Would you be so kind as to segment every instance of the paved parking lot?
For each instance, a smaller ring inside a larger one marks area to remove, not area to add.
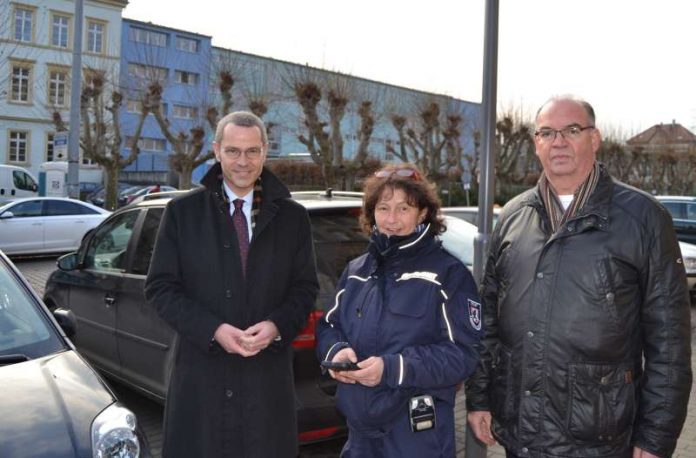
[[[136,412],[139,421],[143,427],[150,443],[154,457],[161,457],[161,436],[162,406],[132,392],[126,388],[114,384],[114,388],[122,402]],[[15,263],[40,296],[42,296],[47,277],[55,267],[55,259],[37,258],[25,258],[23,259],[14,259]],[[687,419],[674,456],[676,458],[696,458],[696,385],[693,386],[691,395]],[[464,395],[458,397],[455,412],[456,422],[457,458],[464,458],[465,416]],[[337,457],[341,446],[340,440],[336,442],[303,448],[300,456],[304,458]],[[487,457],[505,457],[503,450],[499,445],[488,449]],[[696,308],[692,308],[692,349],[696,342],[695,328],[696,320]],[[696,349],[692,357],[692,368],[696,355]]]

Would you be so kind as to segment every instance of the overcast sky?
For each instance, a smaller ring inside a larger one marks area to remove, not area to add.
[[[500,0],[498,72],[498,108],[522,107],[531,112],[552,94],[574,93],[584,97],[596,107],[599,125],[632,134],[658,123],[676,121],[690,128],[696,127],[696,0]],[[346,73],[398,85],[445,94],[480,103],[482,88],[484,20],[485,0],[354,0],[348,1],[294,0],[215,1],[132,0],[122,13],[125,17],[212,36],[213,45]]]

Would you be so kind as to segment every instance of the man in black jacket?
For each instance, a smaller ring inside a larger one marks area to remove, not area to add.
[[[544,170],[536,187],[512,199],[502,211],[492,237],[481,292],[486,333],[480,366],[466,387],[468,421],[477,437],[490,446],[498,439],[511,457],[669,457],[673,452],[686,415],[691,383],[690,309],[685,270],[669,214],[650,195],[612,179],[595,157],[601,141],[591,104],[570,96],[549,99],[536,114],[535,147]]]
[[[309,220],[306,209],[291,199],[286,187],[269,171],[263,168],[268,146],[266,130],[261,120],[251,113],[235,112],[224,117],[217,126],[214,147],[217,162],[202,180],[204,187],[173,200],[168,204],[160,229],[146,286],[146,296],[157,308],[160,315],[180,336],[166,402],[163,455],[167,457],[267,457],[294,458],[297,454],[297,430],[291,342],[302,328],[313,305],[318,288]]]

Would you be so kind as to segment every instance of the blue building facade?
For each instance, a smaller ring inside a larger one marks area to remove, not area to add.
[[[323,121],[329,121],[327,95],[331,88],[347,98],[346,112],[341,122],[344,161],[350,161],[358,152],[360,121],[358,110],[363,101],[371,101],[375,124],[369,146],[370,156],[386,162],[400,162],[399,158],[389,152],[389,148],[400,149],[399,136],[391,121],[393,116],[403,116],[411,127],[418,130],[418,113],[433,102],[439,106],[443,125],[447,115],[457,114],[462,117],[460,141],[464,154],[473,154],[473,132],[479,126],[480,104],[329,71],[227,49],[211,46],[211,37],[123,18],[120,72],[124,103],[120,116],[125,139],[122,155],[129,155],[128,140],[135,130],[140,114],[140,102],[149,84],[159,82],[163,89],[162,108],[174,136],[181,132],[188,135],[192,127],[203,127],[206,132],[205,152],[212,150],[213,133],[206,119],[206,113],[211,106],[222,112],[222,97],[219,90],[220,74],[228,72],[233,78],[231,110],[248,110],[256,102],[263,102],[267,109],[262,119],[269,125],[269,157],[310,159],[307,148],[298,138],[308,135],[303,112],[294,92],[294,85],[299,82],[313,81],[322,90],[322,99],[318,107],[318,114]],[[122,172],[122,181],[178,184],[177,176],[170,170],[169,159],[172,147],[152,115],[148,115],[141,134],[139,158]],[[192,177],[194,183],[200,180],[212,161],[195,170]]]
[[[130,154],[129,141],[135,131],[140,115],[143,96],[149,85],[157,82],[163,88],[162,99],[162,109],[173,135],[181,133],[188,135],[191,128],[207,124],[205,118],[209,92],[210,74],[211,37],[124,18],[122,22],[120,79],[124,99],[120,117],[124,140],[123,156]],[[145,121],[139,141],[140,151],[137,160],[123,171],[121,180],[148,183],[177,183],[177,177],[170,171],[169,158],[173,148],[163,133],[154,116],[150,113]]]

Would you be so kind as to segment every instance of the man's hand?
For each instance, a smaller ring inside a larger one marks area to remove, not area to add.
[[[272,321],[267,320],[258,323],[244,330],[239,343],[248,351],[256,353],[268,347],[279,334],[278,328],[276,326]]]
[[[496,445],[496,442],[491,431],[491,425],[492,417],[490,411],[472,411],[467,414],[467,420],[469,425],[472,429],[477,439],[488,446]]]
[[[258,350],[254,351],[244,348],[241,343],[241,340],[244,334],[243,331],[227,323],[222,323],[216,330],[214,336],[215,341],[227,352],[231,354],[238,354],[244,357],[253,356],[258,353]]]
[[[658,456],[644,450],[638,447],[634,447],[632,457],[635,458],[659,458]]]

